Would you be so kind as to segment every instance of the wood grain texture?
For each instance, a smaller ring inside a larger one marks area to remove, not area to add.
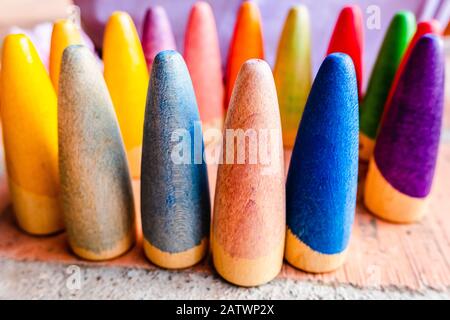
[[[238,76],[225,123],[225,130],[256,130],[273,130],[274,138],[278,144],[267,143],[266,147],[271,158],[271,162],[267,164],[259,162],[250,164],[250,143],[245,144],[246,161],[242,164],[237,163],[237,158],[230,162],[219,164],[214,205],[212,247],[214,264],[219,274],[228,281],[241,286],[253,286],[262,284],[271,280],[279,273],[282,263],[285,233],[285,200],[284,169],[280,119],[274,82],[270,67],[263,60],[251,59],[244,64]],[[231,154],[237,154],[237,142],[230,138],[232,147],[228,148],[226,134],[223,141],[225,160]],[[260,141],[259,148],[264,143]]]
[[[69,45],[77,44],[81,44],[82,42],[80,31],[76,25],[72,21],[65,19],[60,19],[54,23],[52,32],[50,49],[49,66],[49,71],[51,80],[56,93],[58,94],[58,88],[60,69],[63,52]]]
[[[147,242],[146,251],[148,258],[153,262],[165,268],[187,268],[200,261],[207,252],[207,246],[201,243],[209,238],[210,218],[210,202],[206,166],[205,162],[195,163],[198,154],[202,155],[203,145],[197,105],[191,80],[183,58],[175,50],[158,53],[153,63],[146,110],[142,166],[141,213],[144,237]],[[178,148],[181,142],[187,148],[182,151],[188,153],[187,162],[175,163],[173,156],[179,154]],[[165,259],[162,253],[170,254],[170,259]],[[190,250],[190,258],[186,258],[186,253]],[[200,136],[199,141],[194,140],[196,135]],[[188,135],[178,136],[177,132]]]
[[[311,49],[311,37],[309,13],[307,7],[303,6],[294,6],[289,12],[284,25],[283,30],[278,47],[276,61],[274,69],[274,76],[279,102],[283,135],[283,143],[286,148],[293,148],[297,132],[311,87],[312,82]]]
[[[244,1],[241,5],[239,9],[228,53],[225,79],[226,83],[225,102],[225,109],[228,109],[235,82],[240,69],[243,63],[250,59],[255,58],[264,59],[264,49],[262,29],[260,12],[256,3],[252,1]]]
[[[323,63],[314,82],[302,119],[292,157],[286,185],[286,193],[287,227],[291,235],[286,243],[286,260],[298,268],[313,272],[328,272],[338,267],[344,262],[340,254],[344,255],[349,241],[355,212],[358,168],[358,101],[356,76],[351,58],[347,55],[339,53],[329,55]],[[320,256],[313,256],[314,252],[329,257],[323,260]]]
[[[442,125],[444,97],[444,72],[445,65],[443,43],[436,35],[426,35],[419,40],[412,52],[400,78],[390,107],[380,131],[367,181],[365,202],[369,209],[379,216],[394,222],[413,222],[422,217],[423,209],[419,200],[427,197],[430,193],[434,176]],[[409,205],[407,199],[411,200]],[[381,180],[385,180],[386,185]]]
[[[363,65],[364,45],[364,25],[362,12],[359,6],[355,5],[350,6],[345,6],[340,13],[333,32],[328,49],[327,54],[336,53],[344,53],[349,55],[352,59],[355,67],[358,86],[358,96],[362,98]]]
[[[131,17],[126,12],[114,12],[109,19],[105,29],[103,48],[104,76],[114,105],[124,142],[131,174],[134,179],[140,177],[140,168],[145,103],[149,77],[146,63],[140,40]]]
[[[403,11],[396,14],[393,18],[386,33],[385,37],[370,78],[368,88],[362,103],[360,113],[360,130],[362,138],[360,141],[360,159],[368,162],[374,151],[375,141],[378,131],[385,104],[397,70],[412,38],[415,32],[416,26],[415,17],[413,13]]]
[[[448,291],[450,287],[450,241],[448,237],[450,233],[450,199],[447,194],[450,186],[450,143],[441,145],[435,182],[425,217],[419,224],[396,225],[379,220],[366,210],[361,201],[364,189],[360,187],[351,240],[347,255],[348,259],[342,268],[328,274],[308,274],[285,264],[277,279],[290,279],[315,282],[336,286],[341,285],[349,285],[361,288],[412,290],[417,293],[427,289],[442,291]],[[125,268],[134,268],[152,271],[158,268],[146,260],[141,241],[128,253],[114,260],[94,263],[78,259],[71,252],[67,244],[67,234],[63,233],[50,237],[32,237],[20,231],[14,221],[11,208],[9,206],[0,216],[0,258],[18,261],[39,261],[84,267]],[[204,259],[201,263],[183,272],[187,275],[191,273],[206,274],[214,273],[211,259]],[[367,163],[360,163],[359,185],[363,187],[367,169]],[[215,185],[217,167],[209,166],[210,185]],[[140,193],[138,180],[134,180],[134,188],[135,203],[139,206]],[[5,176],[0,174],[1,195],[3,199],[7,192]],[[289,166],[291,151],[287,150],[285,154],[285,168]],[[7,206],[7,202],[1,202],[2,207]]]
[[[8,171],[10,191],[16,216],[21,227],[26,231],[32,234],[42,235],[54,233],[63,229],[63,221],[58,199],[59,188],[58,165],[57,120],[57,107],[56,96],[49,77],[31,41],[25,35],[10,35],[5,38],[2,57],[2,75],[1,90],[2,94],[1,113],[6,165]]]
[[[159,52],[166,50],[175,50],[176,46],[174,37],[170,23],[165,10],[162,6],[155,6],[150,8],[146,11],[142,28],[142,46],[149,72],[155,57]]]
[[[224,90],[222,70],[219,42],[215,20],[211,7],[207,2],[200,1],[195,3],[191,10],[185,34],[184,52],[184,56],[193,84],[196,96],[203,129],[207,130],[211,128],[222,130],[224,118]]]
[[[102,260],[114,258],[126,252],[134,242],[135,237],[134,226],[134,205],[130,177],[123,143],[111,99],[96,60],[85,46],[69,46],[63,53],[59,88],[58,107],[59,159],[61,182],[61,198],[69,242],[74,252],[83,258],[91,260]]]

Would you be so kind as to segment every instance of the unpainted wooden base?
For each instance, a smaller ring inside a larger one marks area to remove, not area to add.
[[[204,238],[199,245],[183,252],[173,254],[168,252],[164,252],[154,246],[144,238],[143,245],[146,256],[151,262],[160,267],[167,269],[181,269],[188,268],[193,266],[202,260],[205,256],[207,252],[208,248],[208,239]]]
[[[288,227],[286,238],[286,242],[285,259],[294,267],[310,273],[327,273],[336,270],[342,266],[346,259],[346,251],[336,254],[323,254],[315,251],[296,237]]]
[[[129,164],[130,174],[133,179],[140,179],[141,173],[141,165],[142,151],[142,147],[140,146],[126,151],[128,163]]]
[[[382,175],[375,161],[374,156],[370,161],[368,173],[366,178],[364,203],[368,210],[377,216],[385,220],[396,223],[413,223],[422,219],[425,214],[427,205],[427,198],[416,198],[405,195],[394,188]]]
[[[359,159],[362,161],[369,162],[370,159],[374,152],[375,144],[375,140],[370,138],[364,134],[365,133],[360,132],[359,137]]]
[[[239,286],[248,287],[252,287],[262,285],[272,280],[280,273],[283,262],[284,243],[280,243],[277,247],[269,250],[270,254],[256,259],[249,259],[234,257],[227,253],[220,244],[219,245],[212,235],[212,246],[213,260],[216,271],[226,280],[231,283]]]
[[[101,261],[110,260],[120,256],[129,250],[133,245],[135,240],[135,236],[134,231],[122,239],[112,248],[108,250],[100,252],[96,252],[79,247],[71,243],[70,246],[73,252],[78,256],[86,260],[95,261]]]
[[[10,178],[8,180],[11,197],[17,222],[20,227],[21,228],[28,233],[34,235],[48,235],[56,233],[63,230],[64,226],[63,218],[58,198],[33,193],[21,187]]]

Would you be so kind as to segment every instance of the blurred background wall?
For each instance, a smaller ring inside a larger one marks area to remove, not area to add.
[[[314,72],[316,72],[325,55],[331,33],[340,10],[345,4],[358,4],[364,13],[366,42],[365,61],[365,85],[368,78],[386,30],[393,15],[400,10],[410,10],[416,13],[418,20],[437,18],[446,26],[450,12],[450,0],[301,0],[253,0],[259,4],[262,16],[265,41],[266,61],[273,64],[279,37],[288,9],[294,4],[304,4],[309,8],[312,22],[313,60]],[[123,10],[129,12],[135,21],[139,32],[146,8],[155,5],[161,5],[166,9],[175,35],[179,51],[182,51],[183,45],[184,32],[190,8],[196,0],[73,0],[81,9],[83,27],[98,48],[101,47],[104,24],[113,10]],[[57,18],[66,16],[72,0],[0,0],[0,35],[5,34],[10,26],[17,25],[23,27],[30,27],[39,22],[52,21]],[[222,58],[225,63],[229,42],[233,29],[237,10],[242,0],[206,0],[212,6],[216,19],[221,44]],[[373,5],[380,9],[380,28],[368,28],[367,21],[372,16]]]

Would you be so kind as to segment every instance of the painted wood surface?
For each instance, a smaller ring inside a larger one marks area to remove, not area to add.
[[[219,165],[218,170],[214,207],[212,238],[212,248],[214,264],[219,274],[228,281],[241,286],[257,286],[272,280],[280,271],[282,265],[285,237],[285,199],[284,168],[282,146],[281,126],[275,86],[271,70],[266,62],[254,58],[244,63],[238,76],[225,123],[225,130],[232,130],[233,134],[240,130],[245,133],[251,129],[256,135],[258,151],[250,149],[250,143],[245,145],[245,151],[239,151],[237,139],[225,136],[223,141],[224,155],[224,163]],[[252,152],[261,154],[261,150],[265,150],[268,162],[259,159],[252,164],[251,160]],[[266,130],[272,136],[264,142],[260,130]],[[242,163],[238,160],[241,152],[244,156]]]
[[[252,1],[244,1],[241,5],[238,12],[228,53],[225,79],[226,83],[225,109],[228,109],[235,82],[240,69],[243,63],[250,59],[255,58],[264,59],[264,54],[263,33],[260,12],[256,3]]]
[[[176,269],[189,267],[199,262],[208,251],[210,220],[210,204],[206,163],[197,161],[199,156],[201,161],[203,148],[202,133],[194,90],[183,57],[175,51],[168,50],[158,54],[153,63],[145,117],[142,168],[142,180],[141,197],[142,201],[141,214],[144,238],[144,247],[147,257],[154,263],[165,268]]]
[[[328,56],[323,63],[314,82],[301,122],[293,152],[286,185],[287,236],[285,257],[289,263],[303,270],[311,272],[329,272],[343,265],[354,218],[356,199],[358,164],[358,97],[356,76],[351,58],[346,54],[336,53]]]
[[[390,89],[389,95],[386,101],[386,105],[385,105],[382,119],[381,123],[383,123],[388,112],[390,105],[391,107],[393,97],[397,89],[398,83],[408,60],[412,51],[421,37],[427,34],[434,34],[439,35],[441,32],[441,27],[438,21],[434,20],[429,21],[422,21],[417,24],[416,31],[413,38],[410,42],[408,48],[403,57],[400,66],[399,66],[392,85]]]
[[[58,100],[58,118],[59,160],[61,183],[61,200],[69,242],[73,251],[81,257],[90,260],[104,260],[116,257],[128,250],[135,240],[134,202],[125,150],[111,99],[95,58],[85,46],[72,45],[64,51],[59,85],[60,89]]]
[[[413,36],[416,28],[415,15],[410,12],[399,12],[393,18],[387,31],[370,79],[367,91],[361,105],[360,116],[360,159],[364,161],[368,161],[372,155],[374,150],[376,138],[386,102],[398,68]]]
[[[211,7],[207,2],[200,1],[195,3],[191,10],[185,34],[184,52],[183,53],[194,87],[203,129],[205,132],[210,128],[222,130],[224,118],[224,88],[220,50],[215,20]],[[205,141],[206,144],[213,143],[216,141]]]
[[[59,190],[58,160],[57,123],[57,107],[56,96],[49,77],[32,43],[25,35],[8,35],[3,43],[1,89],[2,95],[1,114],[6,165],[9,177],[8,182],[16,216],[20,227],[31,234],[42,235],[54,233],[63,229],[63,221],[58,198]]]
[[[116,12],[111,15],[106,26],[103,48],[104,76],[114,105],[125,145],[130,170],[132,177],[137,178],[140,176],[140,167],[145,105],[149,77],[147,67],[140,40],[132,20],[128,14],[124,12]]]
[[[294,144],[300,122],[309,93],[311,89],[312,79],[311,50],[311,41],[310,22],[308,9],[304,6],[296,6],[291,8],[286,19],[278,47],[276,61],[274,69],[274,77],[278,96],[283,134],[283,143],[286,148],[292,148]]]
[[[343,53],[347,54],[352,58],[355,68],[358,85],[358,93],[360,100],[362,96],[363,66],[364,44],[364,27],[362,11],[358,5],[344,7],[341,12],[336,23],[330,42],[328,49],[328,54],[335,53]]]
[[[151,70],[151,66],[155,57],[160,51],[167,50],[175,50],[176,48],[175,41],[171,26],[165,9],[161,6],[155,6],[149,8],[146,12],[142,29],[142,45],[149,72]]]
[[[69,45],[77,44],[81,44],[82,40],[81,35],[78,28],[72,21],[65,19],[60,19],[54,23],[52,32],[50,49],[49,66],[49,71],[51,80],[56,93],[58,96],[58,88],[59,78],[61,63],[63,52]]]
[[[368,208],[377,215],[390,221],[402,223],[414,222],[421,219],[425,212],[426,199],[429,195],[434,177],[442,124],[444,97],[444,83],[445,61],[443,43],[439,37],[434,35],[426,35],[419,40],[410,55],[401,75],[379,135],[376,144],[374,156],[371,160],[367,181],[365,202]]]
[[[189,70],[194,88],[203,129],[205,133],[210,129],[222,130],[224,119],[224,106],[225,90],[223,82],[222,65],[220,53],[219,40],[213,12],[210,5],[206,2],[200,1],[193,5],[190,13],[184,41],[184,58]],[[204,140],[206,145],[218,142],[213,139]]]

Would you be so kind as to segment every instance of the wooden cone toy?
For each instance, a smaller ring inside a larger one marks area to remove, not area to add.
[[[251,1],[244,1],[240,7],[235,25],[233,34],[229,49],[227,62],[226,75],[226,84],[225,109],[228,110],[230,100],[238,73],[243,63],[250,59],[255,58],[264,59],[264,53],[262,29],[260,12],[257,4]]]
[[[347,54],[352,58],[355,68],[358,85],[358,95],[361,100],[362,96],[363,66],[364,42],[364,31],[363,16],[360,7],[354,5],[344,7],[341,12],[335,26],[328,50],[328,54],[335,53],[343,53]]]
[[[69,20],[65,19],[61,19],[54,23],[52,32],[50,53],[49,66],[50,77],[56,92],[58,95],[58,86],[60,70],[61,61],[63,52],[68,46],[76,44],[82,44],[82,39],[80,33],[77,26]]]
[[[140,166],[142,142],[145,105],[149,77],[146,63],[139,38],[132,20],[128,14],[123,12],[114,12],[108,20],[105,31],[103,49],[104,75],[115,109],[124,141],[131,174],[133,178],[140,178]]]
[[[211,8],[207,2],[200,1],[193,6],[191,11],[185,36],[184,56],[193,84],[196,96],[203,129],[205,131],[211,128],[222,130],[224,114],[224,90],[220,51],[218,38],[214,16]]]
[[[374,155],[371,159],[365,187],[365,203],[368,209],[378,216],[389,221],[399,223],[410,223],[420,220],[426,212],[426,204],[432,185],[437,158],[442,122],[444,94],[444,73],[445,65],[443,44],[441,39],[434,35],[426,35],[421,38],[413,49],[401,75],[376,143]]]
[[[206,165],[202,160],[203,149],[202,132],[195,95],[189,73],[181,55],[174,51],[163,51],[157,55],[153,63],[146,110],[144,134],[141,186],[141,213],[145,253],[149,260],[160,267],[171,269],[188,268],[201,261],[208,251],[208,246],[210,223],[210,200]]]
[[[408,61],[411,54],[417,43],[425,34],[430,34],[441,35],[441,28],[439,22],[435,20],[430,21],[425,21],[418,23],[416,31],[413,38],[410,42],[407,50],[403,57],[402,61],[398,69],[390,89],[389,95],[386,101],[384,109],[381,123],[383,123],[387,114],[388,110],[392,103],[393,96],[397,90],[399,80]]]
[[[222,277],[233,284],[249,287],[264,284],[277,276],[282,266],[285,236],[285,184],[281,126],[275,86],[271,70],[267,63],[262,60],[253,59],[246,62],[239,73],[233,93],[225,124],[224,150],[223,163],[219,164],[216,187],[214,208],[212,238],[212,251],[215,268]],[[270,136],[264,139],[264,132]]]
[[[303,6],[294,6],[289,12],[278,47],[277,56],[274,71],[274,77],[277,89],[280,108],[284,146],[291,149],[294,145],[296,136],[305,105],[311,88],[311,68],[311,41],[309,16],[308,9]]]
[[[151,66],[156,55],[160,52],[166,50],[175,50],[176,46],[174,37],[170,23],[165,10],[162,6],[155,6],[148,9],[145,15],[142,32],[142,45],[149,72],[151,70]]]
[[[410,12],[399,12],[393,18],[386,34],[370,79],[367,91],[362,103],[360,113],[360,151],[359,155],[361,160],[368,161],[372,155],[375,146],[375,142],[384,108],[386,102],[396,73],[415,31],[416,25],[414,14]]]
[[[3,46],[1,88],[2,95],[1,108],[2,125],[6,162],[10,192],[16,218],[20,227],[28,233],[36,235],[45,235],[54,233],[63,229],[63,220],[58,198],[59,188],[58,159],[57,124],[57,105],[55,92],[47,72],[30,40],[25,35],[17,34],[6,36]]]
[[[292,265],[307,272],[318,273],[329,272],[338,268],[344,263],[355,213],[358,169],[358,106],[357,83],[352,61],[348,55],[337,53],[327,57],[323,63],[315,80],[303,115],[292,156],[286,185],[287,232],[285,259]]]
[[[112,102],[101,72],[98,68],[96,59],[86,47],[73,44],[64,51],[61,69],[58,106],[59,161],[61,181],[61,197],[68,237],[71,248],[78,256],[90,260],[105,260],[114,258],[126,252],[134,242],[134,203],[129,172],[123,143]]]

